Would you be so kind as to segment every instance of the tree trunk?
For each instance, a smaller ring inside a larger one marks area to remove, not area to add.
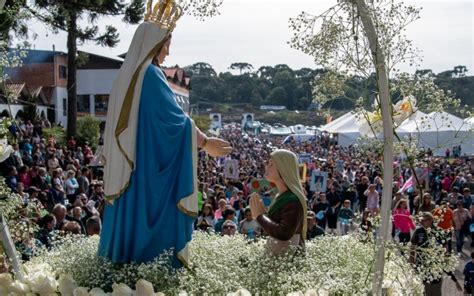
[[[3,9],[3,8],[5,4],[6,0],[0,0],[0,10]]]
[[[377,238],[377,254],[374,271],[373,284],[373,295],[382,295],[383,274],[385,259],[385,244],[388,240],[389,236],[389,231],[392,194],[393,170],[393,158],[394,154],[393,141],[393,128],[391,104],[389,93],[389,87],[388,76],[384,54],[381,50],[374,24],[365,1],[366,0],[351,0],[356,4],[369,44],[373,59],[373,62],[376,69],[378,90],[379,94],[382,118],[383,118],[383,131],[384,147],[383,151],[384,155],[383,160],[383,177],[384,185],[382,197],[381,214],[381,223],[380,234]]]
[[[69,19],[67,25],[68,34],[67,37],[67,44],[68,52],[67,56],[68,62],[67,87],[68,91],[67,116],[67,134],[68,138],[76,135],[77,104],[76,74],[77,44],[77,16],[75,10],[70,10],[69,15]]]

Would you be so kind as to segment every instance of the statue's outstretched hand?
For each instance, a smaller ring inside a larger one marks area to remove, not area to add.
[[[232,148],[230,145],[230,143],[224,140],[215,137],[212,137],[208,138],[207,143],[203,149],[210,155],[213,157],[217,157],[224,156],[228,155],[232,150]]]

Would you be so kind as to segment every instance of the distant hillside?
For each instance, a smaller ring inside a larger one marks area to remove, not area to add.
[[[312,83],[316,78],[328,71],[324,69],[316,69],[304,68],[295,70],[284,64],[273,66],[263,66],[257,69],[247,63],[233,63],[230,67],[231,72],[217,73],[210,64],[201,62],[185,67],[186,72],[191,78],[192,89],[190,95],[191,104],[198,103],[200,108],[210,108],[221,105],[251,105],[257,108],[262,105],[283,105],[289,110],[307,110],[314,109],[312,102]],[[429,70],[419,70],[415,73],[420,77],[428,77],[433,78],[436,84],[444,90],[451,90],[455,97],[461,99],[462,104],[474,107],[474,76],[466,76],[467,70],[465,66],[457,66],[450,70],[436,74]],[[374,80],[355,76],[348,78],[345,90],[345,98],[336,98],[322,107],[334,110],[347,110],[353,108],[355,99],[359,97],[368,97],[376,88]],[[453,112],[457,110],[447,110]]]

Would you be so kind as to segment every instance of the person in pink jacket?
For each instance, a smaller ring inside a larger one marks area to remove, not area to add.
[[[399,235],[399,239],[400,243],[406,243],[410,241],[410,232],[415,229],[415,224],[414,224],[410,215],[410,211],[408,209],[408,204],[406,199],[401,199],[396,205],[393,211],[392,216],[394,224],[395,230]]]

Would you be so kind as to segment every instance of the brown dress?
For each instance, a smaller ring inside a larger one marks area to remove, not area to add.
[[[304,247],[304,240],[302,234],[304,213],[302,205],[294,194],[288,191],[277,198],[284,198],[286,201],[275,210],[270,209],[268,214],[263,214],[257,217],[258,222],[266,233],[270,236],[267,241],[267,246],[273,254],[279,254],[284,253],[291,246],[298,245]]]

